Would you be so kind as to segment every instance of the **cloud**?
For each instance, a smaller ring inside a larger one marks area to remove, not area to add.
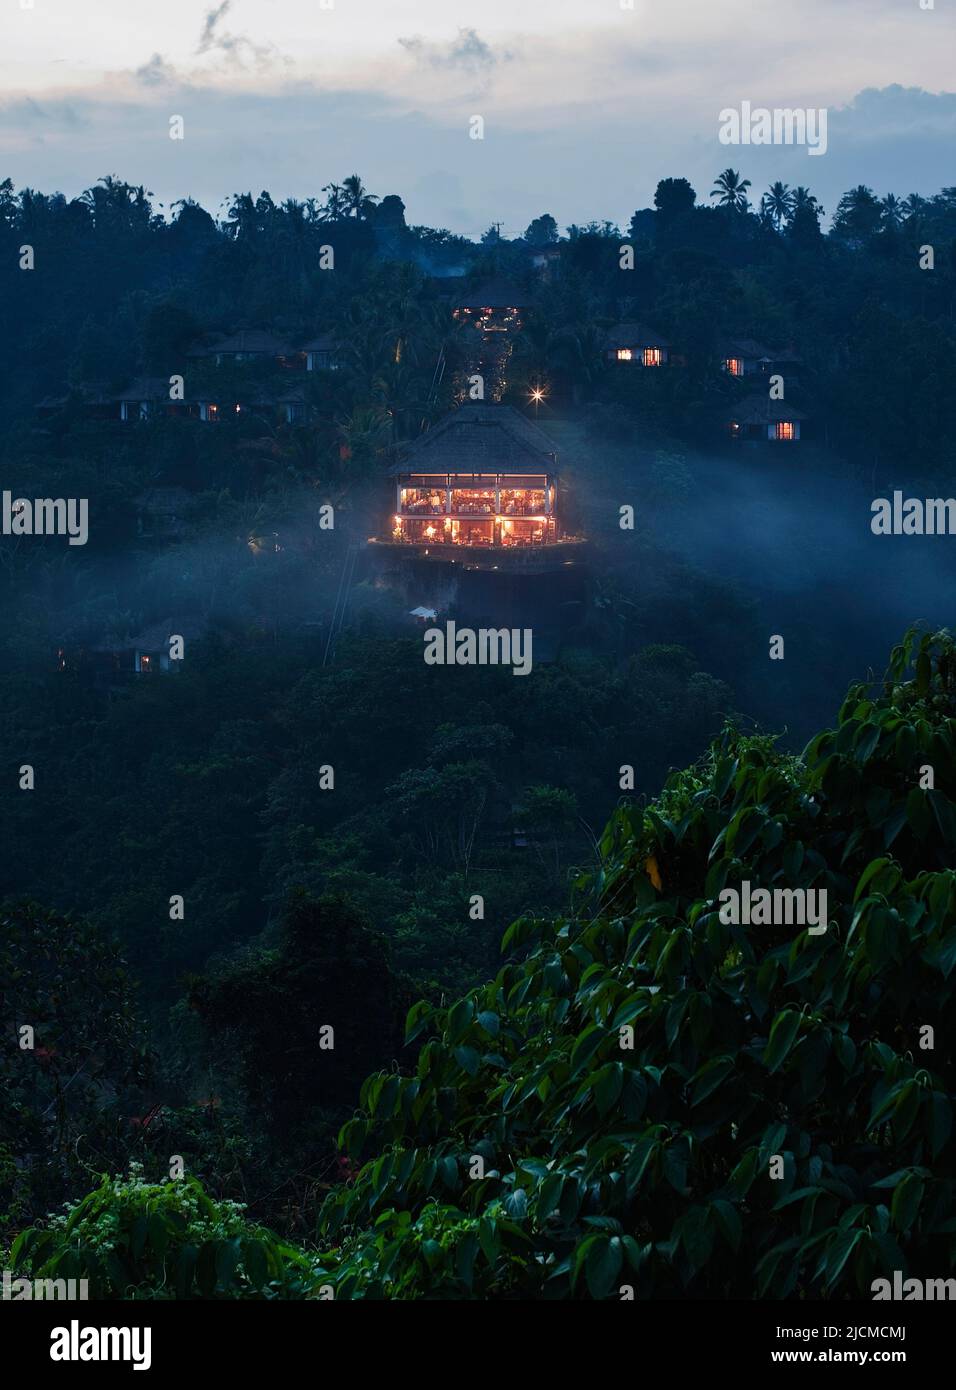
[[[215,33],[220,20],[228,13],[231,5],[231,0],[223,0],[220,5],[206,14],[199,42],[196,51],[200,55],[217,46],[221,41],[220,37]]]
[[[0,120],[13,131],[39,125],[48,127],[53,133],[62,130],[69,131],[89,124],[89,110],[81,97],[65,98],[45,98],[41,102],[27,95],[0,102]]]
[[[429,42],[420,36],[401,37],[397,40],[400,46],[420,63],[434,68],[459,69],[472,73],[487,72],[501,61],[509,61],[513,55],[503,50],[498,54],[482,39],[474,28],[459,29],[456,39],[443,43]]]
[[[857,139],[880,139],[887,135],[898,136],[905,134],[956,134],[956,93],[947,92],[933,93],[918,87],[905,88],[897,83],[881,89],[867,87],[835,113]]]
[[[167,85],[177,80],[177,75],[175,70],[160,53],[155,52],[148,61],[135,70],[134,78],[148,86],[158,86]]]
[[[222,29],[221,22],[231,10],[232,0],[221,0],[220,4],[206,13],[196,51],[197,55],[215,54],[226,60],[229,64],[242,68],[250,61],[257,67],[267,66],[276,61],[280,55],[273,44],[259,44],[244,35],[236,35]]]
[[[570,100],[557,55],[522,54],[519,88],[528,99],[527,69],[538,80],[541,63],[552,73],[546,102],[521,105],[495,90],[496,116],[485,142],[470,141],[461,88],[489,80],[487,71],[462,83],[460,69],[398,77],[396,63],[366,64],[355,74],[337,70],[338,87],[326,80],[290,81],[282,70],[263,79],[257,70],[216,65],[187,72],[155,54],[140,69],[111,74],[95,87],[52,89],[40,97],[23,92],[0,98],[0,166],[21,186],[61,190],[73,197],[107,168],[151,188],[168,204],[190,194],[211,209],[234,190],[268,188],[275,198],[309,196],[355,169],[376,194],[397,193],[407,202],[407,219],[477,236],[493,218],[504,222],[506,235],[517,235],[546,208],[564,225],[606,217],[624,226],[634,209],[650,205],[659,178],[687,176],[705,203],[716,173],[728,164],[728,150],[718,142],[717,106],[708,94],[691,106],[683,83],[672,96],[650,77],[633,85],[625,107],[577,93]],[[863,182],[883,192],[932,194],[951,179],[952,151],[956,130],[956,94],[891,84],[881,89],[859,87],[831,105],[827,157],[810,160],[803,146],[748,146],[732,161],[753,183],[755,197],[774,180],[808,184],[830,214],[844,190]],[[173,110],[186,112],[186,141],[168,140],[168,116]],[[495,83],[511,89],[518,63],[492,70]],[[605,92],[619,90],[610,62],[602,74]],[[454,90],[442,101],[433,90],[443,85]],[[635,159],[639,131],[645,141],[641,160]]]

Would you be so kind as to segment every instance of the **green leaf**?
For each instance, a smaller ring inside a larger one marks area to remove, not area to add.
[[[951,848],[956,846],[956,810],[953,805],[943,793],[936,789],[930,789],[926,793],[945,845]]]
[[[268,1264],[266,1254],[261,1239],[245,1239],[242,1244],[242,1260],[244,1269],[249,1281],[256,1290],[262,1290],[268,1279]]]
[[[536,1207],[536,1214],[539,1225],[555,1210],[560,1199],[564,1178],[561,1173],[550,1173],[540,1185]]]
[[[467,1046],[460,1046],[454,1049],[455,1059],[465,1072],[472,1077],[476,1075],[479,1069],[480,1061],[479,1053],[474,1048]]]
[[[794,1010],[786,1010],[777,1015],[771,1028],[763,1060],[771,1074],[779,1070],[789,1054],[799,1031],[803,1016]]]
[[[504,1199],[504,1208],[509,1217],[517,1221],[523,1221],[527,1214],[527,1194],[524,1188],[516,1188]]]
[[[446,1020],[446,1027],[450,1041],[455,1041],[470,1026],[475,1014],[475,1006],[470,998],[460,999],[449,1011]]]
[[[167,1248],[169,1235],[166,1223],[162,1214],[158,1212],[154,1212],[149,1215],[147,1226],[147,1239],[150,1247],[158,1257],[162,1258]]]
[[[144,1211],[136,1219],[133,1225],[130,1240],[130,1254],[134,1261],[138,1261],[144,1249],[148,1227],[148,1215]]]
[[[413,1005],[406,1018],[405,1041],[410,1042],[424,1030],[433,1012],[432,1006],[427,1000],[420,1000]]]
[[[670,1144],[665,1150],[663,1168],[665,1178],[680,1195],[686,1195],[687,1189],[687,1174],[688,1160],[686,1152],[683,1147],[676,1144]]]
[[[742,1235],[742,1225],[740,1216],[734,1205],[723,1199],[716,1199],[711,1205],[721,1230],[731,1249],[735,1252],[739,1249]]]
[[[241,1242],[239,1238],[219,1241],[216,1256],[216,1275],[217,1281],[223,1288],[227,1288],[232,1284],[234,1275],[241,1256]]]
[[[624,1070],[621,1062],[606,1063],[594,1076],[592,1084],[598,1112],[601,1116],[605,1116],[619,1098],[624,1083]]]
[[[909,1230],[916,1218],[924,1190],[923,1179],[910,1171],[895,1188],[891,1204],[891,1218],[896,1228],[905,1234]]]
[[[845,1231],[828,1246],[825,1253],[825,1279],[828,1286],[832,1287],[836,1283],[852,1252],[865,1233],[859,1229]]]
[[[572,1049],[570,1061],[571,1076],[576,1076],[605,1040],[608,1035],[604,1029],[596,1025],[591,1025],[578,1035]]]
[[[645,1137],[635,1145],[627,1164],[625,1172],[626,1185],[629,1198],[635,1192],[658,1146],[658,1141],[653,1137]]]
[[[863,896],[868,883],[887,866],[891,864],[891,860],[885,857],[880,857],[870,861],[858,879],[853,900],[855,904]]]
[[[176,1294],[179,1299],[189,1298],[196,1268],[198,1252],[197,1247],[193,1244],[186,1244],[180,1250],[176,1263],[175,1280]]]
[[[621,1271],[624,1255],[624,1248],[620,1237],[614,1236],[609,1239],[598,1235],[588,1250],[585,1262],[585,1276],[589,1291],[593,1299],[603,1299],[608,1295]]]
[[[489,1266],[493,1269],[496,1264],[500,1246],[500,1237],[498,1236],[496,1224],[492,1218],[482,1217],[479,1223],[479,1241],[482,1252]]]
[[[215,1289],[217,1276],[216,1269],[217,1243],[211,1240],[206,1240],[199,1248],[196,1265],[196,1279],[201,1295],[206,1298],[211,1297]]]
[[[691,1101],[691,1106],[696,1106],[713,1093],[734,1069],[734,1059],[727,1057],[717,1057],[705,1064],[698,1072],[694,1080]]]

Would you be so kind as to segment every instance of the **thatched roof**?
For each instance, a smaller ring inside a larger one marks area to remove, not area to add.
[[[198,619],[181,616],[177,618],[168,618],[145,627],[121,645],[125,648],[148,652],[161,651],[168,648],[169,638],[174,635],[179,635],[188,640],[195,640],[201,637],[205,631],[205,623]]]
[[[136,379],[110,399],[115,402],[136,401],[153,401],[161,399],[169,399],[170,382],[168,377],[141,377]]]
[[[803,360],[790,348],[774,348],[751,338],[733,338],[723,340],[720,347],[721,355],[725,358],[734,358],[764,360],[776,363],[799,363]]]
[[[206,335],[191,346],[187,355],[205,357],[219,355],[249,354],[272,357],[279,357],[293,354],[295,350],[288,342],[262,330],[256,329],[242,329],[228,335]]]
[[[670,348],[671,344],[667,338],[656,330],[641,322],[632,321],[618,324],[607,329],[604,335],[603,346],[605,351],[651,347]]]
[[[807,417],[805,413],[784,401],[772,400],[768,394],[754,393],[744,398],[727,412],[726,422],[741,425],[758,425],[805,420]]]
[[[408,473],[553,473],[555,465],[554,442],[537,426],[510,406],[487,404],[470,404],[455,411],[403,449],[399,460],[389,471],[393,476]]]
[[[300,352],[333,352],[340,348],[340,341],[330,332],[325,332],[314,336],[301,345]]]

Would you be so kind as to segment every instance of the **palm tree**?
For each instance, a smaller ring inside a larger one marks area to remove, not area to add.
[[[78,201],[90,209],[95,224],[121,226],[128,228],[149,228],[151,216],[149,200],[153,195],[145,190],[144,186],[134,186],[112,175],[100,177],[97,184],[79,195]]]
[[[729,168],[716,177],[715,186],[711,191],[710,197],[718,197],[720,205],[739,212],[746,211],[749,205],[747,197],[747,191],[751,185],[750,180],[741,178],[739,172]]]
[[[257,216],[255,204],[250,193],[234,195],[227,212],[227,216],[222,225],[225,233],[237,239],[246,238],[255,232],[257,225]]]
[[[344,216],[346,211],[347,205],[343,187],[333,182],[321,189],[327,196],[323,211],[326,220],[334,221]]]
[[[814,195],[813,196],[805,186],[798,186],[791,192],[791,213],[801,208],[809,208],[819,216],[824,215],[824,210]]]
[[[902,202],[900,206],[902,211],[906,218],[918,218],[926,212],[930,205],[928,200],[922,196],[912,192]]]
[[[881,215],[880,203],[871,189],[864,185],[858,185],[843,195],[839,201],[834,220],[834,230],[850,238],[858,241],[873,233],[879,224]]]
[[[778,231],[784,222],[788,221],[793,212],[794,198],[793,193],[785,183],[776,180],[762,197],[761,208],[770,218]]]
[[[893,193],[889,193],[880,202],[882,225],[896,230],[901,224],[903,219],[903,206],[901,202]]]
[[[359,465],[367,464],[387,447],[392,437],[392,418],[384,408],[375,405],[355,408],[349,416],[337,423],[342,459]]]
[[[373,206],[378,200],[377,196],[369,194],[362,183],[360,175],[354,174],[344,180],[342,188],[347,212],[357,218],[366,217]]]

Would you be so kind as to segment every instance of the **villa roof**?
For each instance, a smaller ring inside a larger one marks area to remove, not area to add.
[[[192,356],[214,356],[218,354],[250,354],[279,357],[291,354],[294,350],[287,341],[279,338],[268,332],[257,329],[242,329],[227,335],[206,335],[193,344],[187,355]]]
[[[141,651],[159,651],[167,646],[169,638],[174,635],[179,635],[188,640],[195,640],[202,636],[205,630],[205,623],[200,619],[182,616],[176,619],[171,618],[151,624],[130,637],[125,645],[129,648],[134,648]]]
[[[117,399],[104,384],[91,382],[70,388],[59,395],[48,395],[37,402],[36,409],[54,409],[66,407],[73,399],[85,406],[103,406],[113,404]]]
[[[654,329],[641,322],[632,321],[616,324],[605,331],[603,347],[608,351],[621,348],[668,347],[672,346],[668,339]]]
[[[740,425],[754,425],[769,424],[787,421],[801,421],[807,418],[806,414],[788,403],[770,398],[769,394],[754,393],[745,397],[728,411],[726,417],[728,422]]]
[[[135,650],[142,652],[158,652],[167,647],[169,638],[178,634],[188,641],[200,638],[206,630],[206,624],[200,619],[189,616],[181,616],[175,619],[170,618],[150,624],[134,634],[103,636],[97,640],[86,644],[88,650],[95,653],[117,653]]]
[[[305,352],[333,351],[340,347],[339,341],[333,333],[327,332],[317,334],[302,344],[300,351]]]
[[[751,338],[731,338],[723,340],[721,347],[722,356],[752,359],[764,359],[774,362],[789,362],[798,363],[803,360],[790,348],[774,348]]]
[[[165,398],[169,398],[170,382],[168,377],[161,377],[143,376],[135,379],[127,386],[110,398],[113,402],[136,401],[149,401]]]
[[[773,353],[766,345],[751,338],[729,338],[722,341],[721,351],[724,356],[752,359],[772,358]]]
[[[404,448],[398,462],[388,470],[393,475],[422,472],[470,474],[489,473],[553,473],[555,464],[553,441],[538,427],[510,406],[470,404],[459,408]]]

